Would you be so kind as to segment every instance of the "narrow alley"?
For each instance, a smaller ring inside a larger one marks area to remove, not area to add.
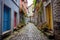
[[[60,40],[60,0],[56,1],[58,0],[0,0],[0,40]]]
[[[9,39],[4,39],[7,40],[48,40],[48,38],[40,31],[39,31],[33,23],[29,23],[19,31],[19,33]]]

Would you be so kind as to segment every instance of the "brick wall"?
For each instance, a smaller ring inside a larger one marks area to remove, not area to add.
[[[56,1],[58,0],[52,0],[53,9],[53,13],[54,23],[54,28],[55,40],[60,40],[60,0]]]

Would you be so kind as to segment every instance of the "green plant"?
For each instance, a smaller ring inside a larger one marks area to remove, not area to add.
[[[41,2],[40,5],[41,5],[39,10],[38,13],[42,14],[43,12],[43,2]]]
[[[36,0],[33,0],[33,3],[35,7],[36,5]]]
[[[23,24],[25,24],[25,18],[23,18],[21,22]]]

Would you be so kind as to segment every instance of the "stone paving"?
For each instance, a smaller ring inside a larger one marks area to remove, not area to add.
[[[25,27],[21,29],[18,33],[9,39],[10,40],[48,40],[48,38],[41,32],[36,28],[34,24],[30,23],[28,23]]]

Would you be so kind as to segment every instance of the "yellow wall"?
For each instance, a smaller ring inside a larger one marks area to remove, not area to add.
[[[50,4],[46,6],[46,14],[47,24],[49,29],[53,29],[53,25],[52,14],[52,9],[51,4]]]

